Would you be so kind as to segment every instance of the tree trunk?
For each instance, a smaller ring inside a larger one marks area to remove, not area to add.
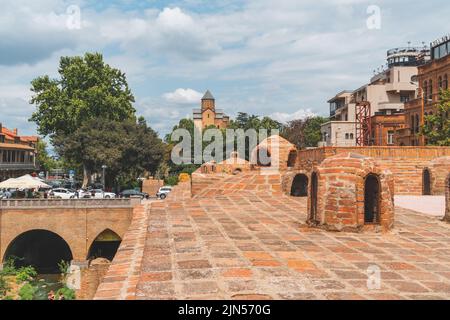
[[[85,164],[83,164],[83,181],[82,188],[87,188],[90,183],[91,177],[91,176],[90,172]]]

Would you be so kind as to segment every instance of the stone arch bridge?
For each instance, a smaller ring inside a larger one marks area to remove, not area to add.
[[[51,199],[27,200],[0,200],[0,269],[5,261],[9,249],[20,239],[24,246],[32,246],[34,243],[23,243],[23,235],[35,233],[45,233],[51,235],[56,239],[62,240],[63,244],[70,252],[72,264],[83,266],[87,264],[88,254],[95,240],[101,235],[114,235],[118,238],[122,239],[130,224],[133,213],[134,200],[126,199],[73,199],[69,200]],[[55,250],[49,246],[48,251]],[[30,240],[34,237],[25,237]]]

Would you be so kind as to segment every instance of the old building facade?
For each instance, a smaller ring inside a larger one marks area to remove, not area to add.
[[[18,136],[18,129],[9,130],[0,123],[0,181],[2,181],[12,177],[17,177],[37,170],[37,165],[36,161],[38,137],[34,136]]]
[[[370,82],[353,91],[343,91],[330,100],[330,122],[324,124],[321,129],[322,133],[322,140],[318,146],[330,146],[351,147],[357,145],[357,130],[359,122],[356,110],[358,104],[370,103],[370,122],[371,128],[369,144],[379,146],[394,145],[396,132],[405,127],[403,114],[404,104],[409,101],[414,100],[417,87],[417,84],[411,81],[418,73],[418,67],[429,60],[429,52],[427,48],[395,48],[387,52],[387,69],[378,72],[371,78]]]
[[[420,127],[423,125],[425,116],[436,114],[436,106],[439,101],[439,94],[440,90],[446,90],[449,88],[448,79],[450,76],[450,36],[432,43],[431,54],[431,61],[419,67],[417,79],[419,87],[417,92],[416,99],[412,100],[405,104],[405,128],[398,132],[397,143],[399,145],[411,146],[426,145],[426,139],[420,136]]]
[[[215,99],[208,89],[201,100],[201,109],[194,109],[193,114],[194,124],[197,129],[201,130],[211,126],[215,126],[219,129],[223,129],[227,128],[229,122],[229,118],[221,109],[216,109],[215,104]]]

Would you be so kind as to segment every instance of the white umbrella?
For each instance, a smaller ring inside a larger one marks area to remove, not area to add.
[[[46,188],[50,188],[52,187],[48,185],[39,179],[33,177],[29,175],[24,175],[24,176],[17,178],[12,178],[0,183],[0,188],[15,189],[33,189]]]

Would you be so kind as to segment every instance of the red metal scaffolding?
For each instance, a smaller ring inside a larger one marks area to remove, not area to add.
[[[371,145],[371,137],[372,133],[371,120],[371,107],[370,102],[366,101],[356,104],[355,112],[356,118],[356,142],[357,146],[367,146]]]

